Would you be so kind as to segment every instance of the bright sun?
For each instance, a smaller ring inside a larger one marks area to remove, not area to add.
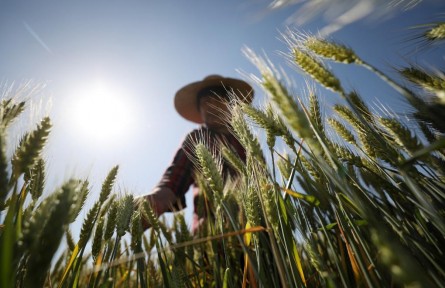
[[[73,125],[81,134],[85,136],[88,141],[105,142],[115,141],[125,136],[126,132],[131,129],[134,116],[129,99],[123,94],[113,87],[101,83],[97,83],[79,92],[75,95],[72,103],[72,107],[69,108]]]

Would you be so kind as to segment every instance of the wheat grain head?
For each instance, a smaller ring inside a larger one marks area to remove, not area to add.
[[[50,130],[52,125],[49,117],[45,117],[40,123],[35,130],[30,133],[28,133],[22,138],[18,147],[17,148],[11,161],[12,163],[12,169],[13,179],[16,180],[21,174],[26,172],[35,162],[39,156],[45,145],[47,141]]]

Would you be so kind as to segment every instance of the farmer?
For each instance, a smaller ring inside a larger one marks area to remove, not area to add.
[[[177,211],[186,207],[185,194],[193,184],[194,202],[194,215],[192,231],[196,232],[205,215],[197,209],[199,198],[199,190],[195,182],[196,166],[195,168],[196,159],[194,146],[198,143],[204,143],[210,151],[219,151],[221,143],[236,153],[241,159],[245,160],[245,150],[235,137],[230,133],[228,119],[230,97],[235,97],[246,103],[251,103],[254,93],[253,88],[247,83],[239,79],[227,78],[217,75],[209,75],[200,81],[194,82],[183,87],[175,94],[174,104],[177,111],[183,118],[202,125],[187,135],[175,155],[171,164],[166,170],[158,183],[149,194],[137,198],[136,202],[140,205],[147,200],[158,217],[165,212]],[[229,167],[227,163],[223,163],[223,175],[234,174],[234,170]],[[146,218],[141,221],[145,230],[150,227]]]

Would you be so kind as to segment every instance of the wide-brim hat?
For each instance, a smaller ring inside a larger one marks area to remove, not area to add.
[[[223,87],[225,89],[232,95],[237,97],[245,103],[251,103],[254,95],[254,90],[248,83],[242,80],[233,78],[223,77],[219,75],[209,75],[202,80],[188,84],[177,91],[174,100],[174,107],[181,116],[190,121],[201,124],[203,120],[198,109],[197,98],[198,93],[204,89],[217,86]]]

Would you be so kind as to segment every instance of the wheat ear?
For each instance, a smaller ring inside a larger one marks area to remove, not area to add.
[[[215,162],[214,156],[211,153],[202,143],[198,143],[195,147],[196,154],[198,159],[199,166],[203,176],[208,182],[209,186],[217,198],[218,201],[222,200],[223,182],[221,174],[221,170],[222,168],[220,164]]]
[[[33,201],[36,201],[42,194],[44,189],[45,183],[45,163],[43,159],[39,158],[36,162],[36,163],[33,167],[30,174],[29,188]]]
[[[333,42],[328,41],[325,39],[314,37],[308,37],[304,44],[307,48],[319,56],[333,60],[337,62],[346,63],[346,64],[353,63],[360,63],[361,61],[352,49],[341,44]]]
[[[10,189],[9,177],[9,169],[8,164],[9,160],[6,153],[6,134],[3,128],[0,127],[0,211],[3,211],[5,207],[4,203],[8,194]]]
[[[0,108],[0,123],[3,128],[7,128],[12,122],[14,120],[24,111],[25,107],[25,102],[23,101],[24,102],[15,103],[13,99],[11,97],[10,99],[6,99],[1,101]]]
[[[247,124],[241,109],[239,106],[235,106],[232,111],[231,125],[236,135],[240,141],[242,145],[246,148],[246,153],[251,157],[256,159],[262,163],[264,163],[264,158],[260,144],[257,138],[253,134]]]
[[[13,167],[13,180],[17,179],[21,174],[27,171],[35,162],[39,156],[46,142],[52,125],[50,119],[46,116],[40,123],[35,130],[30,133],[25,135],[20,142],[19,146],[16,150],[11,162]]]
[[[78,242],[79,248],[84,248],[87,243],[91,235],[92,230],[94,227],[98,213],[99,213],[101,204],[97,201],[93,206],[88,212],[86,217],[83,222]]]
[[[427,31],[425,33],[425,38],[432,41],[444,40],[445,38],[445,23],[438,23],[432,27]]]
[[[280,131],[276,129],[272,119],[264,112],[251,106],[252,105],[241,105],[241,110],[245,113],[253,120],[262,128],[266,131],[267,146],[268,145],[272,149],[275,145],[276,136],[280,134]]]
[[[102,243],[104,228],[104,219],[105,218],[101,217],[98,222],[93,236],[92,249],[92,256],[94,261],[96,262],[97,260],[97,258],[102,248]]]
[[[275,113],[274,108],[270,104],[266,106],[266,110],[265,112],[269,119],[271,119],[270,121],[274,126],[274,130],[278,131],[280,133],[276,136],[281,136],[286,144],[287,144],[289,148],[291,148],[294,153],[297,153],[295,147],[295,142],[296,142],[292,134],[289,129],[286,125],[281,117]]]
[[[445,78],[443,74],[439,76],[430,74],[423,70],[419,68],[415,67],[409,67],[404,69],[400,70],[400,72],[405,78],[426,90],[430,91],[436,94],[439,98],[442,104],[445,104]]]
[[[356,146],[357,146],[357,142],[354,136],[351,131],[346,128],[342,123],[335,119],[329,117],[328,122],[332,128],[333,127],[336,132],[347,142]]]
[[[391,118],[380,118],[380,123],[385,127],[392,137],[395,143],[401,148],[402,148],[411,155],[415,152],[423,148],[419,140],[416,136],[412,134],[410,130],[405,127],[398,120]]]
[[[140,251],[138,251],[140,247],[141,242],[141,238],[143,231],[141,223],[141,214],[137,211],[135,211],[132,216],[130,223],[131,231],[131,241],[130,246],[134,253],[138,253]]]
[[[103,204],[108,197],[112,190],[118,171],[119,167],[117,166],[116,166],[111,169],[103,183],[102,186],[99,198],[99,202]]]
[[[326,88],[335,92],[341,93],[339,94],[344,96],[344,92],[339,80],[335,77],[333,73],[326,68],[320,61],[316,60],[314,56],[302,50],[298,49],[294,49],[293,53],[296,64],[305,72],[315,80],[321,84]]]
[[[321,151],[320,145],[315,139],[314,131],[310,128],[310,124],[306,116],[295,100],[293,98],[286,87],[278,78],[280,78],[280,73],[266,60],[259,57],[251,50],[245,49],[244,53],[257,67],[260,71],[262,78],[259,82],[279,109],[292,130],[296,133],[308,143],[310,143],[311,148],[315,151]]]
[[[118,206],[118,201],[113,201],[108,211],[106,219],[108,219],[107,220],[104,232],[104,240],[107,241],[111,238],[114,233],[116,225],[117,214]]]
[[[72,252],[75,248],[76,243],[74,241],[72,233],[70,229],[67,229],[65,234],[66,238],[66,242],[69,250],[70,251]]]
[[[75,202],[75,195],[80,191],[80,182],[75,180],[70,180],[54,193],[41,203],[26,228],[24,239],[28,239],[30,245],[29,250],[29,256],[26,265],[26,271],[24,279],[24,283],[26,287],[43,287],[46,277],[48,269],[50,269],[51,261],[59,246],[62,238],[68,226],[70,217],[70,208]]]
[[[241,175],[244,175],[246,172],[245,165],[244,163],[237,154],[230,149],[226,147],[223,146],[221,152],[222,150],[222,155],[225,160]]]
[[[121,199],[119,201],[117,213],[116,224],[116,232],[118,236],[123,236],[129,228],[130,221],[133,213],[134,211],[133,199],[133,195],[131,194],[127,194]]]

